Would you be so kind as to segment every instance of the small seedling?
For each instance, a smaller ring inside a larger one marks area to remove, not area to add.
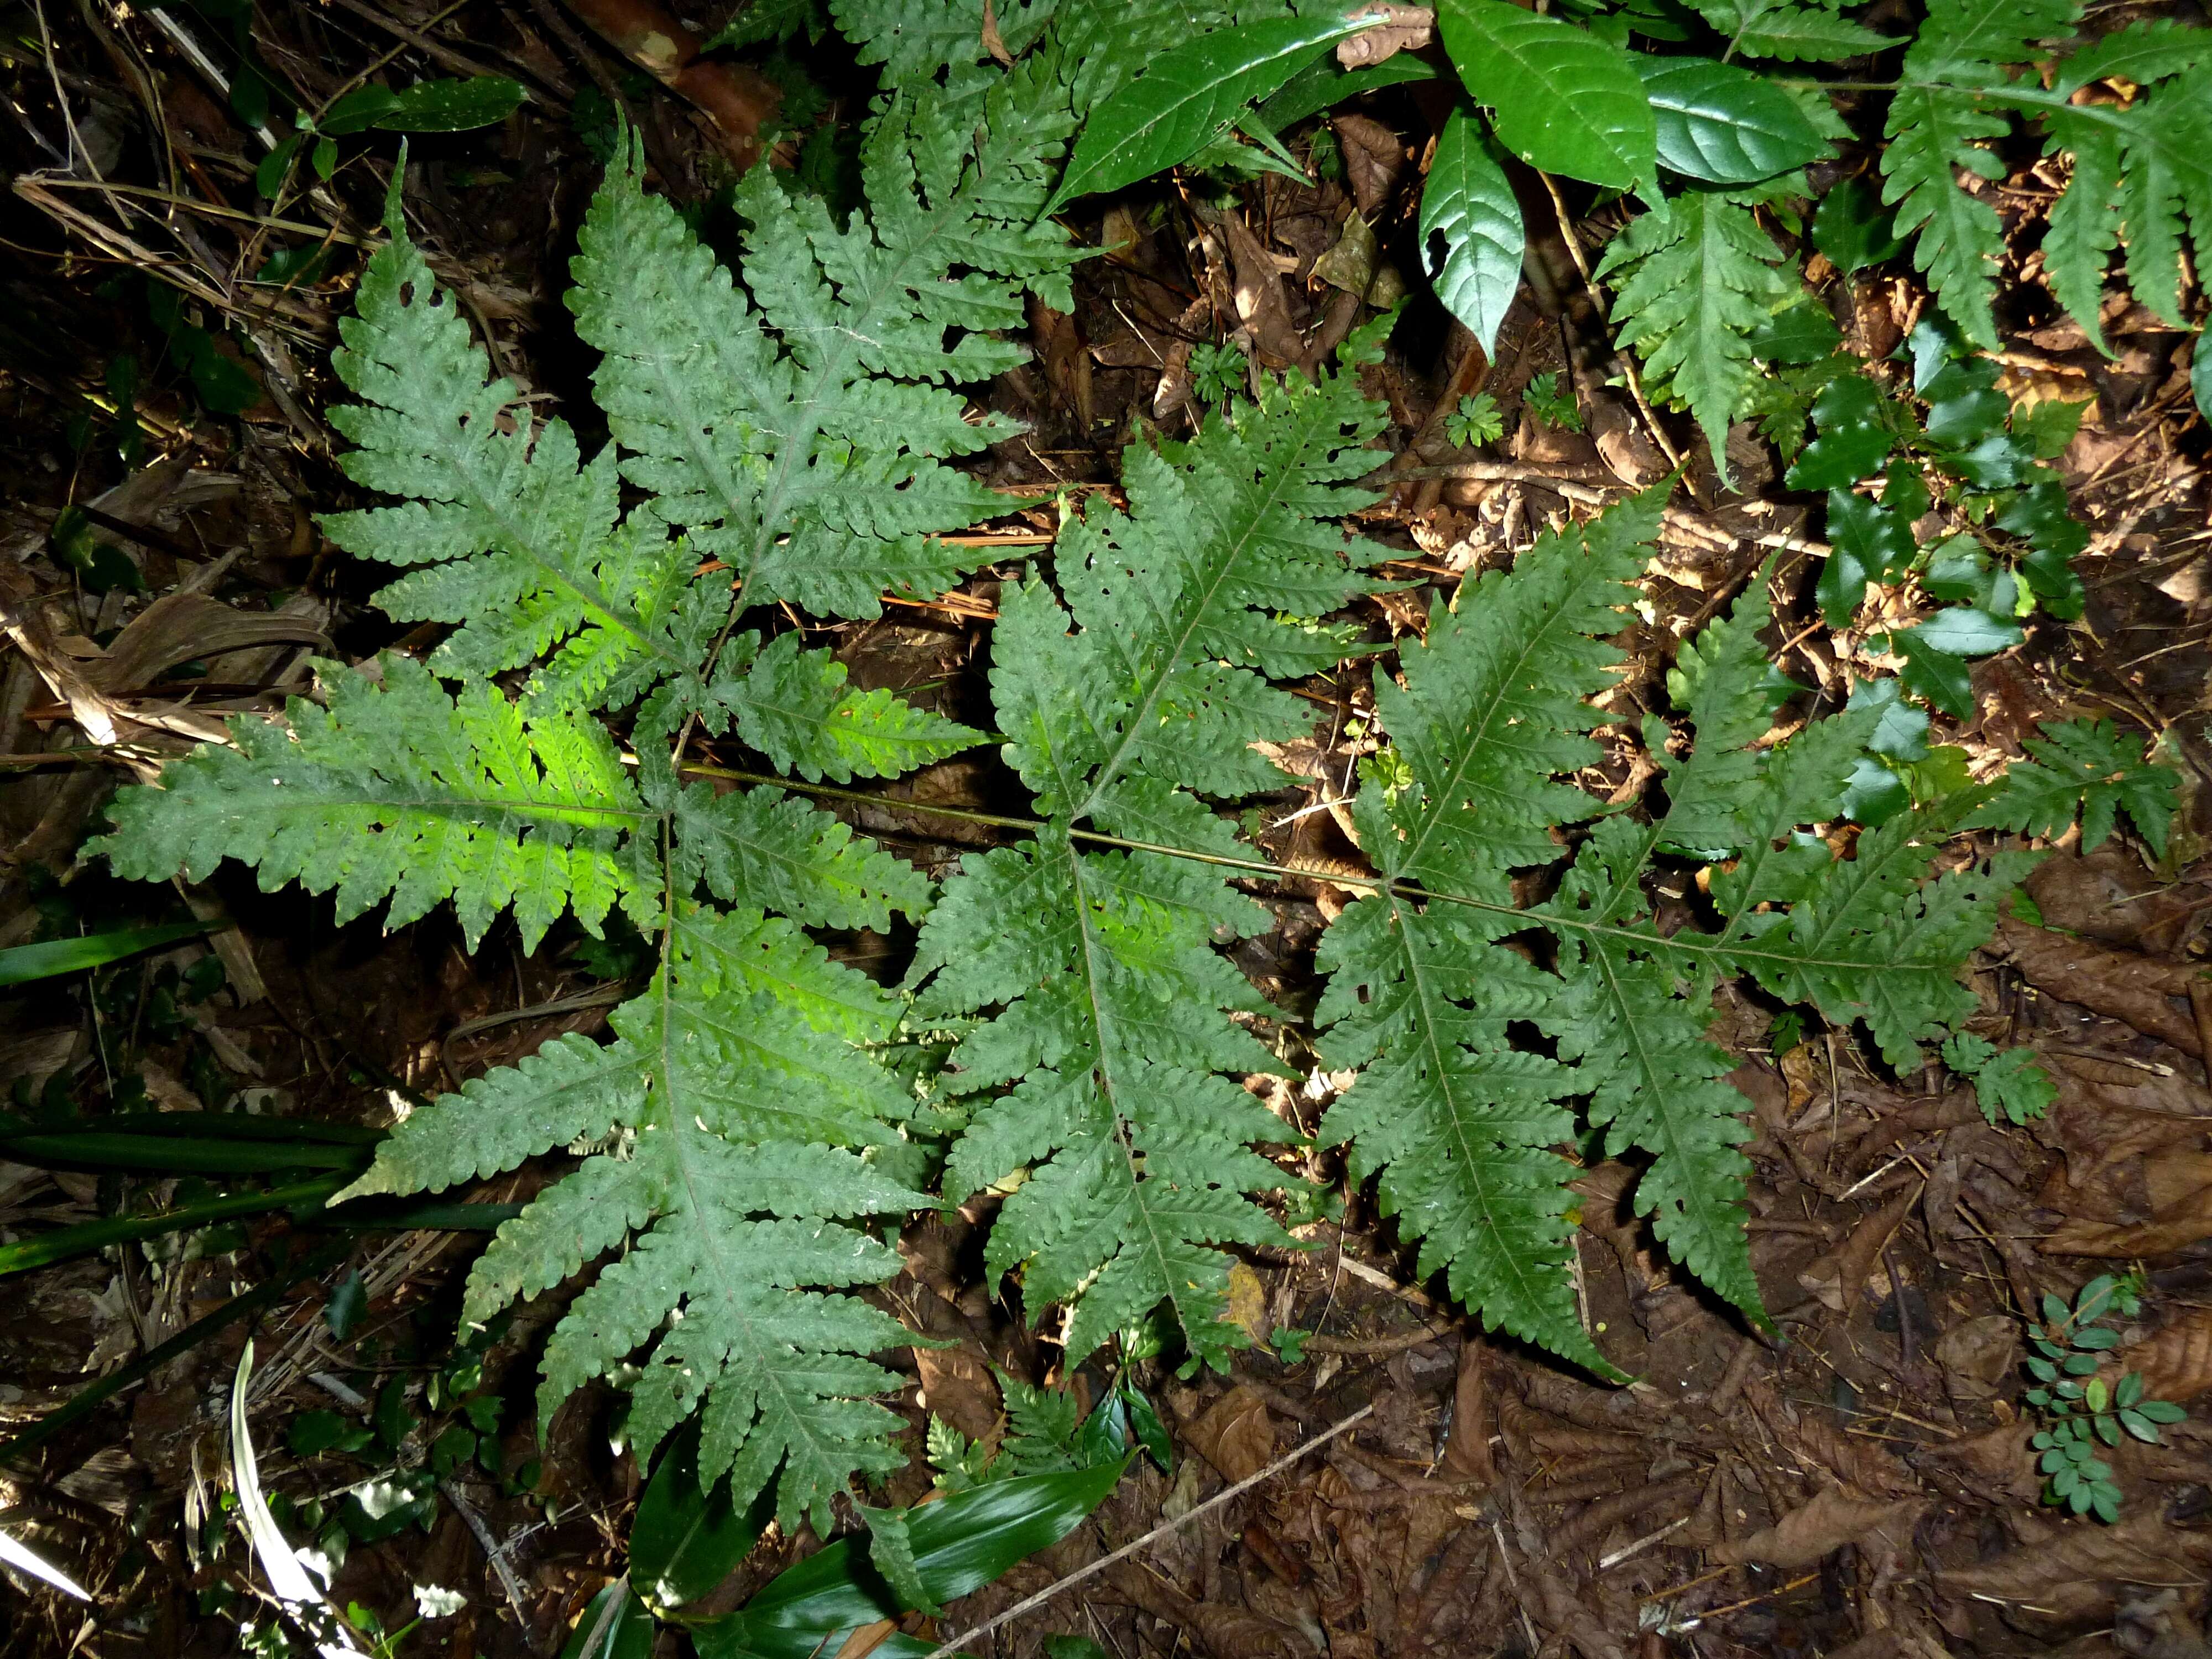
[[[1532,377],[1522,395],[1526,407],[1535,418],[1545,424],[1562,431],[1578,434],[1583,430],[1583,422],[1571,386],[1561,390],[1555,374],[1548,372]]]
[[[1486,392],[1462,398],[1456,409],[1445,416],[1444,428],[1448,441],[1455,447],[1464,447],[1494,442],[1504,434],[1504,418],[1494,398]]]
[[[1202,342],[1193,347],[1188,363],[1193,399],[1204,405],[1222,404],[1245,386],[1248,376],[1247,358],[1236,346]]]
[[[2071,1306],[2053,1293],[2043,1296],[2041,1321],[2033,1328],[2027,1368],[2039,1384],[2023,1397],[2045,1424],[2030,1443],[2040,1454],[2039,1468],[2047,1477],[2043,1501],[2109,1523],[2117,1521],[2122,1496],[2109,1464],[2095,1455],[2097,1441],[2117,1448],[2123,1431],[2146,1443],[2160,1443],[2160,1426],[2182,1421],[2186,1413],[2172,1402],[2147,1398],[2142,1377],[2130,1371],[2112,1384],[2096,1375],[2102,1354],[2118,1345],[2118,1333],[2095,1322],[2108,1316],[2133,1317],[2140,1305],[2141,1282],[2134,1276],[2099,1275],[2082,1287]]]

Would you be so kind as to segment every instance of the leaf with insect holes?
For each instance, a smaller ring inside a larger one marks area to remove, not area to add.
[[[1438,300],[1469,329],[1486,356],[1494,351],[1498,333],[1518,290],[1522,268],[1524,235],[1518,201],[1498,160],[1495,146],[1470,111],[1459,107],[1447,118],[1422,194],[1419,229],[1424,251],[1433,250],[1441,237],[1443,253],[1432,278]]]

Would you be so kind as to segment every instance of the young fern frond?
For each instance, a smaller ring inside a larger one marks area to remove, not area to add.
[[[335,891],[341,921],[389,898],[388,926],[403,926],[451,899],[471,946],[501,912],[512,905],[527,950],[568,910],[594,933],[617,903],[643,928],[656,925],[661,908],[657,813],[644,803],[597,720],[514,703],[482,683],[453,696],[422,665],[394,653],[380,659],[380,679],[331,664],[320,665],[328,708],[293,698],[286,727],[245,716],[232,721],[232,747],[210,744],[166,768],[161,788],[125,790],[114,805],[115,833],[93,844],[126,878],[204,879],[227,857],[255,866],[266,890],[297,880],[311,892]]]
[[[1072,1364],[1164,1300],[1197,1358],[1219,1364],[1244,1336],[1222,1316],[1229,1261],[1214,1245],[1285,1242],[1276,1224],[1244,1194],[1279,1186],[1280,1174],[1249,1146],[1282,1137],[1279,1121],[1224,1074],[1267,1071],[1272,1056],[1228,1017],[1266,1006],[1212,945],[1261,926],[1263,913],[1199,864],[1151,853],[1085,854],[1066,834],[1081,820],[1133,840],[1238,857],[1239,843],[1200,798],[1231,799],[1269,787],[1274,775],[1250,744],[1291,737],[1309,724],[1296,702],[1261,678],[1328,667],[1355,649],[1346,631],[1280,618],[1324,614],[1376,586],[1354,568],[1382,556],[1324,523],[1372,498],[1346,485],[1367,471],[1382,412],[1358,393],[1354,369],[1380,347],[1376,329],[1349,343],[1346,366],[1314,386],[1295,381],[1182,444],[1131,459],[1128,513],[1097,507],[1062,531],[1054,565],[1066,606],[1036,582],[1006,590],[994,641],[993,688],[1007,754],[1049,824],[1029,846],[970,856],[924,925],[914,972],[923,1018],[1000,1011],[961,1042],[948,1077],[963,1095],[1014,1086],[980,1107],[950,1155],[945,1188],[965,1192],[1029,1171],[995,1221],[987,1257],[994,1273],[1020,1268],[1029,1308],[1072,1304],[1065,1341]]]
[[[1647,499],[1523,553],[1510,574],[1483,576],[1402,655],[1404,689],[1378,678],[1376,714],[1399,759],[1366,766],[1354,817],[1386,889],[1352,905],[1322,944],[1331,984],[1317,1014],[1333,1062],[1366,1067],[1323,1123],[1327,1138],[1350,1144],[1354,1173],[1376,1175],[1382,1205],[1485,1321],[1610,1375],[1577,1319],[1568,1273],[1571,1164],[1554,1149],[1573,1139],[1578,1097],[1611,1154],[1648,1157],[1635,1201],[1672,1254],[1711,1288],[1764,1321],[1743,1232],[1743,1098],[1723,1081],[1735,1062],[1704,1036],[1717,980],[1747,972],[1788,1001],[1811,1002],[1843,1024],[1864,1018],[1893,1065],[1917,1064],[1917,1042],[1946,1031],[1974,1006],[1957,975],[1994,926],[1996,901],[2021,872],[2019,856],[1927,881],[1930,859],[1953,819],[1911,816],[1861,838],[1855,859],[1841,860],[1808,826],[1830,822],[1878,714],[1828,716],[1768,750],[1756,747],[1784,692],[1758,636],[1767,616],[1763,585],[1684,654],[1691,753],[1664,768],[1670,807],[1647,823],[1616,814],[1598,818],[1551,900],[1526,910],[1513,903],[1510,872],[1555,860],[1557,832],[1598,815],[1598,802],[1559,780],[1600,757],[1587,733],[1606,718],[1588,702],[1605,690],[1640,545],[1656,532],[1657,505]],[[1659,932],[1644,884],[1662,852],[1706,862],[1721,930]],[[1534,927],[1553,936],[1548,969],[1500,943]],[[1553,1041],[1556,1059],[1508,1041],[1508,1022],[1525,1020]],[[1656,759],[1666,753],[1668,729],[1655,719],[1645,737]]]

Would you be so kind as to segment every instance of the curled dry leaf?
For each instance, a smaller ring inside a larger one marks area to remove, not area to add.
[[[986,1363],[975,1354],[961,1347],[939,1348],[917,1346],[912,1350],[922,1384],[923,1398],[930,1413],[972,1440],[994,1443],[1000,1431],[1001,1406],[999,1388]]]
[[[2138,1031],[2166,1042],[2191,1055],[2200,1055],[2203,1048],[2185,1002],[2188,981],[2202,970],[2064,935],[2007,918],[2000,921],[2000,940],[2027,981],[2052,995],[2124,1022]]]
[[[1431,8],[1387,4],[1370,4],[1348,14],[1356,18],[1376,18],[1378,23],[1340,42],[1335,50],[1339,64],[1347,70],[1381,63],[1403,51],[1418,50],[1429,45],[1434,38],[1434,12]]]
[[[1900,1193],[1881,1209],[1863,1218],[1838,1248],[1820,1257],[1798,1274],[1800,1284],[1832,1310],[1844,1312],[1854,1302],[1872,1273],[1883,1249],[1920,1199],[1920,1188],[1917,1184]]]
[[[1389,128],[1373,118],[1358,114],[1339,114],[1332,123],[1342,149],[1346,178],[1360,213],[1371,217],[1387,204],[1406,159],[1402,140]]]
[[[2198,1307],[2183,1310],[2157,1333],[2119,1354],[2122,1367],[2142,1376],[2146,1396],[2185,1404],[2212,1389],[2212,1309]]]
[[[2008,1389],[2018,1354],[2019,1330],[2017,1322],[2007,1315],[1992,1314],[1961,1322],[1947,1331],[1936,1344],[1935,1356],[1943,1373],[1946,1387],[1955,1401],[1986,1400]]]
[[[1187,1440],[1215,1469],[1231,1481],[1245,1480],[1266,1466],[1275,1454],[1276,1425],[1260,1395],[1242,1385],[1231,1389],[1185,1429]]]
[[[2204,1583],[2212,1561],[2212,1532],[2185,1530],[2169,1524],[2156,1510],[2147,1510],[2106,1527],[2036,1525],[2023,1546],[1973,1567],[1939,1570],[1936,1583],[1947,1595],[1984,1597],[2072,1621],[2108,1616],[2125,1586],[2181,1587],[2188,1595]]]
[[[1868,1539],[1892,1550],[1903,1548],[1928,1501],[1923,1498],[1880,1501],[1855,1497],[1840,1486],[1823,1489],[1809,1503],[1784,1516],[1776,1524],[1741,1540],[1717,1547],[1713,1559],[1729,1565],[1756,1562],[1790,1570],[1812,1566],[1844,1545]]]

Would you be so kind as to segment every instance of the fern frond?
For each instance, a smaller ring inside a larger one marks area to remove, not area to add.
[[[2025,64],[2038,56],[2037,42],[2072,36],[2082,14],[2081,0],[1930,0],[1925,19],[1902,64],[1906,81],[1946,81],[1961,86],[1977,82],[2000,86],[2005,80],[2002,66]]]
[[[2045,838],[2063,835],[2080,814],[2082,851],[2094,851],[2111,836],[2119,811],[2124,810],[2155,858],[2163,858],[2177,800],[2178,779],[2171,769],[2147,762],[2142,740],[2123,733],[2109,720],[2075,721],[2046,723],[2041,738],[2025,740],[2030,760],[2011,763],[1995,793],[1965,821],[1965,828],[2000,828]]]
[[[861,160],[868,205],[840,230],[818,199],[789,197],[761,169],[738,186],[737,208],[749,224],[742,290],[662,198],[644,193],[637,149],[608,173],[582,230],[569,301],[581,337],[604,352],[594,388],[622,450],[622,476],[657,496],[651,511],[735,574],[748,605],[787,599],[822,615],[875,616],[879,592],[936,592],[978,558],[933,538],[1004,509],[988,489],[939,459],[973,453],[1018,429],[997,416],[972,420],[953,384],[986,380],[1027,356],[990,331],[1021,326],[1025,287],[1069,305],[1066,271],[1078,256],[1055,225],[1034,222],[1046,197],[1046,172],[1074,123],[1047,65],[1004,76],[983,104],[984,135],[956,127],[929,104],[896,100],[869,126]]]
[[[1816,0],[1797,4],[1796,0],[1692,0],[1693,8],[1728,40],[1733,54],[1790,62],[1829,62],[1871,54],[1895,43],[1895,37],[1883,35],[1840,15],[1839,5]]]
[[[2006,133],[2009,124],[1966,93],[1944,87],[1907,85],[1893,96],[1885,129],[1883,204],[1896,206],[1895,234],[1916,236],[1913,261],[1929,281],[1945,312],[1958,324],[1970,343],[1992,352],[1997,346],[1993,307],[1996,263],[2002,252],[2002,226],[1993,206],[1959,185],[1953,170],[1960,167],[1990,181],[2003,177],[2003,165],[1984,143]]]
[[[1668,684],[1695,737],[1686,757],[1667,759],[1670,732],[1653,716],[1645,738],[1665,776],[1668,811],[1650,822],[1607,815],[1586,835],[1554,897],[1528,910],[1513,903],[1510,870],[1555,862],[1560,831],[1601,811],[1595,799],[1560,781],[1596,755],[1587,733],[1605,717],[1587,701],[1604,690],[1641,544],[1656,532],[1656,503],[1646,499],[1528,550],[1510,574],[1483,576],[1402,655],[1403,690],[1377,677],[1376,716],[1401,759],[1365,768],[1354,817],[1386,889],[1351,906],[1322,947],[1332,978],[1319,1013],[1332,1062],[1367,1067],[1328,1115],[1324,1134],[1352,1144],[1352,1170],[1376,1176],[1382,1204],[1485,1320],[1604,1371],[1562,1285],[1570,1240],[1564,1189],[1578,1096],[1610,1152],[1649,1155],[1635,1200],[1671,1253],[1711,1289],[1763,1320],[1744,1237],[1743,1098],[1724,1081],[1735,1062],[1705,1036],[1716,982],[1742,973],[1844,1024],[1863,1018],[1893,1065],[1917,1064],[1917,1043],[1948,1030],[1975,1006],[1960,969],[1994,927],[1996,901],[2025,866],[2011,856],[1929,880],[1929,864],[1965,805],[1869,830],[1844,860],[1808,827],[1830,823],[1881,714],[1875,707],[1820,719],[1773,748],[1759,747],[1788,684],[1775,674],[1759,635],[1769,618],[1763,584],[1686,649]],[[1645,888],[1656,857],[1669,852],[1711,864],[1704,881],[1725,926],[1661,933]],[[1546,970],[1498,942],[1534,924],[1555,937],[1556,961]],[[1508,1021],[1526,1021],[1556,1044],[1556,1060],[1533,1055],[1507,1042]]]
[[[1689,191],[1669,201],[1667,213],[1641,215],[1608,246],[1596,275],[1617,280],[1620,343],[1635,346],[1674,400],[1690,410],[1706,434],[1717,467],[1726,476],[1725,447],[1729,423],[1740,412],[1755,374],[1751,337],[1797,289],[1778,268],[1784,256],[1747,208],[1722,194]]]
[[[540,1295],[626,1240],[632,1245],[563,1315],[547,1352],[540,1407],[546,1417],[575,1388],[622,1363],[667,1325],[635,1391],[630,1430],[642,1453],[705,1401],[701,1477],[710,1484],[729,1469],[740,1503],[781,1474],[777,1507],[787,1525],[807,1513],[827,1525],[828,1503],[856,1468],[880,1475],[902,1461],[890,1443],[900,1422],[872,1399],[896,1382],[866,1356],[909,1340],[890,1317],[835,1290],[891,1277],[897,1255],[839,1218],[908,1210],[928,1200],[879,1173],[854,1150],[895,1141],[914,1102],[860,1045],[886,1038],[898,1019],[898,1003],[781,921],[744,911],[726,915],[686,909],[674,921],[670,957],[650,989],[612,1016],[617,1040],[604,1048],[572,1035],[415,1113],[394,1129],[371,1171],[341,1196],[434,1190],[514,1167],[528,1156],[583,1141],[614,1141],[506,1223],[470,1275],[464,1318],[479,1323],[516,1298]]]
[[[1279,617],[1322,615],[1376,586],[1357,568],[1382,556],[1321,522],[1373,499],[1349,484],[1371,469],[1365,446],[1383,413],[1358,393],[1353,368],[1379,349],[1379,328],[1348,343],[1346,365],[1315,385],[1298,380],[1181,444],[1129,460],[1127,513],[1097,507],[1060,536],[1054,566],[1068,608],[1038,583],[1006,587],[994,640],[993,690],[1007,754],[1051,826],[1030,846],[971,857],[923,925],[914,974],[924,1018],[1000,1011],[961,1042],[947,1078],[964,1095],[1012,1087],[978,1109],[950,1156],[946,1188],[969,1191],[1027,1173],[995,1222],[987,1255],[994,1273],[1020,1268],[1028,1307],[1073,1304],[1065,1342],[1076,1358],[1165,1300],[1196,1357],[1218,1364],[1243,1334],[1222,1318],[1228,1262],[1215,1245],[1282,1241],[1279,1228],[1243,1194],[1279,1186],[1280,1174],[1248,1146],[1283,1135],[1275,1117],[1221,1074],[1267,1070],[1271,1056],[1228,1018],[1265,1006],[1212,944],[1261,925],[1261,913],[1200,866],[1152,854],[1082,854],[1065,831],[1084,817],[1128,839],[1238,856],[1238,843],[1199,796],[1234,799],[1279,779],[1249,745],[1303,732],[1309,719],[1261,674],[1305,674],[1358,648],[1347,631]]]
[[[893,777],[954,754],[981,742],[984,734],[909,704],[886,690],[849,690],[847,669],[829,650],[802,650],[797,633],[781,635],[763,648],[756,634],[735,635],[724,647],[714,678],[702,699],[700,714],[710,731],[719,733],[733,726],[739,738],[786,771],[795,771],[811,782],[828,777],[842,784],[856,776]]]
[[[336,544],[361,556],[416,569],[380,591],[377,603],[395,619],[458,624],[430,660],[441,674],[478,677],[526,665],[557,652],[539,678],[556,706],[579,708],[628,699],[656,678],[694,666],[722,611],[686,584],[696,559],[654,527],[621,521],[612,455],[582,463],[574,433],[557,418],[534,433],[512,382],[495,378],[450,297],[436,289],[429,266],[405,234],[395,189],[387,217],[392,239],[368,260],[332,364],[362,403],[332,408],[331,423],[356,446],[339,459],[348,476],[366,487],[408,499],[400,504],[325,514],[319,522]]]
[[[204,878],[227,856],[255,865],[264,890],[296,880],[315,893],[334,890],[342,921],[389,897],[387,926],[398,927],[450,898],[471,946],[499,912],[512,905],[527,950],[568,909],[592,933],[618,902],[644,927],[658,925],[661,887],[651,832],[659,817],[641,802],[605,731],[596,721],[514,703],[483,683],[450,695],[422,665],[395,654],[381,659],[382,682],[331,664],[320,666],[328,708],[296,697],[288,705],[289,729],[247,716],[232,722],[232,748],[210,744],[169,765],[160,787],[123,791],[112,808],[115,833],[93,844],[123,876],[141,879]]]

